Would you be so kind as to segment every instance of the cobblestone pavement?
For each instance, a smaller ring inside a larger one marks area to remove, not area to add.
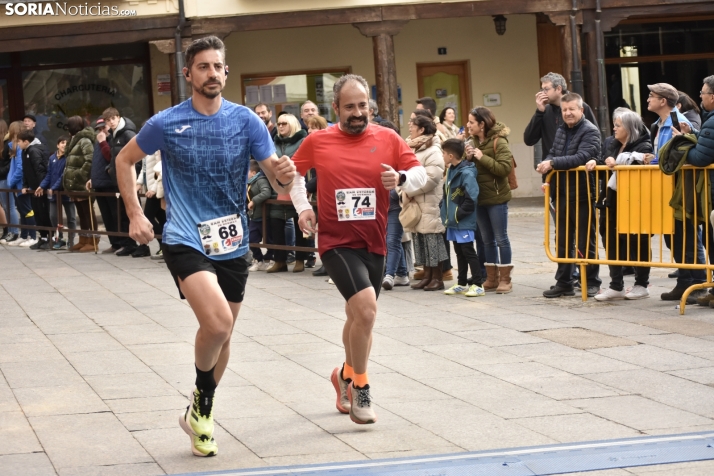
[[[233,356],[216,398],[218,457],[206,459],[191,456],[188,438],[177,426],[177,416],[193,386],[193,342],[197,324],[189,307],[181,301],[165,265],[155,261],[103,255],[35,251],[0,246],[0,473],[4,475],[144,475],[397,457],[605,439],[714,430],[714,310],[692,306],[680,317],[674,303],[659,301],[659,294],[675,285],[663,268],[652,272],[652,298],[638,302],[582,303],[579,298],[543,299],[540,292],[553,284],[555,265],[544,257],[540,201],[514,201],[509,226],[516,268],[513,293],[471,299],[400,288],[381,294],[370,367],[371,382],[379,423],[360,427],[336,411],[329,373],[342,362],[341,335],[344,302],[334,287],[308,273],[252,273],[233,339]],[[696,463],[595,472],[588,475],[714,474],[714,462]],[[601,268],[601,276],[607,285],[607,267]]]

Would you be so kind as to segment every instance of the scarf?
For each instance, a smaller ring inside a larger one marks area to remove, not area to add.
[[[407,145],[411,148],[416,152],[425,149],[430,145],[430,141],[433,139],[434,135],[422,135],[413,139],[409,138],[406,139]]]

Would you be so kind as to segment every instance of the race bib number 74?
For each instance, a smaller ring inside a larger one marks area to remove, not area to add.
[[[377,202],[376,193],[374,188],[359,188],[357,189],[337,189],[335,192],[336,205],[338,221],[376,220],[376,208]]]
[[[219,255],[232,252],[238,249],[243,239],[243,229],[240,215],[230,215],[221,218],[217,218],[209,221],[198,224],[198,230],[205,255]]]

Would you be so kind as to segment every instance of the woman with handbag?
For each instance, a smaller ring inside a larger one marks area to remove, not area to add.
[[[425,167],[428,177],[426,185],[410,196],[403,191],[401,192],[402,206],[400,220],[405,230],[414,233],[415,264],[424,266],[424,276],[422,280],[412,285],[412,289],[422,289],[426,291],[444,290],[441,262],[447,259],[443,236],[445,228],[441,220],[440,205],[443,195],[443,181],[445,166],[441,151],[435,140],[436,127],[432,119],[416,114],[410,121],[409,126],[410,135],[406,142],[414,151],[418,160]]]
[[[487,107],[476,107],[470,111],[467,126],[470,137],[466,142],[466,156],[476,164],[479,189],[477,209],[477,224],[484,242],[487,278],[483,285],[485,292],[508,293],[512,291],[511,275],[513,267],[511,260],[512,256],[510,243],[507,232],[508,210],[508,203],[512,197],[509,176],[514,168],[514,162],[508,141],[510,130],[505,124],[498,122],[492,112]]]

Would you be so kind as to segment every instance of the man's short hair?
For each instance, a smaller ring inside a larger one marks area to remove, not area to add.
[[[24,141],[33,142],[35,138],[35,136],[33,132],[29,130],[22,130],[17,136],[18,140],[20,141]]]
[[[540,79],[541,84],[550,82],[553,86],[554,89],[560,86],[563,93],[566,93],[567,89],[567,83],[565,79],[562,75],[553,72],[549,72],[544,76]]]
[[[583,101],[582,97],[578,94],[573,92],[572,92],[565,94],[561,99],[561,104],[565,102],[577,102],[579,108],[583,109]]]
[[[253,109],[254,112],[257,112],[257,108],[260,107],[267,107],[265,108],[269,111],[271,111],[270,107],[266,103],[260,102],[254,106]]]
[[[429,97],[424,97],[416,100],[416,104],[420,104],[426,109],[430,111],[433,117],[437,116],[436,115],[436,108],[437,110],[436,102],[433,98]]]
[[[319,114],[319,109],[316,104],[312,101],[311,100],[307,100],[300,106],[300,110],[301,114],[302,114],[304,107],[309,104],[313,105],[318,111]]]
[[[707,85],[712,93],[713,91],[714,93],[714,74],[703,79],[703,83]]]
[[[379,121],[378,125],[392,130],[396,132],[398,134],[400,133],[399,129],[393,122],[386,120],[384,120],[380,122]]]
[[[453,139],[448,139],[441,144],[442,150],[452,154],[457,158],[460,159],[463,157],[465,150],[465,143],[461,140],[451,138]]]
[[[221,39],[215,36],[207,36],[209,37],[200,38],[193,41],[187,48],[185,54],[185,59],[186,67],[190,70],[193,64],[195,56],[202,51],[211,50],[219,50],[225,60],[225,46]]]
[[[256,173],[260,171],[260,166],[258,162],[256,160],[252,159],[251,158],[249,168],[250,166],[250,171],[255,172],[257,172]]]
[[[114,117],[121,117],[119,112],[116,108],[112,107],[108,107],[110,108],[105,109],[102,114],[102,118],[106,121]]]
[[[70,138],[66,135],[61,135],[57,140],[57,145],[59,145],[62,141],[69,142],[70,140]]]
[[[370,99],[369,102],[369,108],[375,116],[379,114],[378,104],[377,103],[374,99]]]
[[[346,84],[351,82],[355,82],[362,86],[369,97],[369,93],[370,89],[368,84],[366,80],[362,77],[358,75],[352,74],[347,74],[342,76],[334,83],[333,88],[334,102],[339,108],[340,102],[340,95],[342,90]]]

